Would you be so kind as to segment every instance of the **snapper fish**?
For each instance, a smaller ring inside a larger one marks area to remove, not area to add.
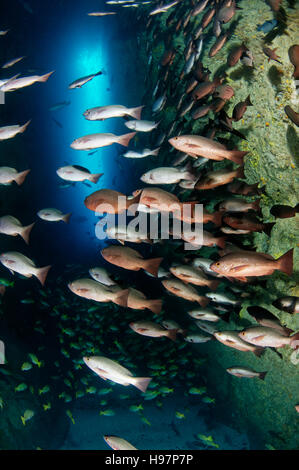
[[[120,451],[129,450],[138,450],[138,449],[134,447],[134,446],[124,439],[117,436],[111,436],[105,435],[107,436],[103,436],[104,439],[107,444],[114,450],[122,450]]]
[[[67,181],[78,182],[82,182],[87,180],[92,182],[96,184],[102,175],[103,177],[103,173],[96,173],[94,174],[84,167],[77,165],[67,165],[69,166],[60,167],[56,172],[58,176],[62,179]]]
[[[31,122],[31,120],[29,120],[23,125],[16,125],[0,127],[0,141],[9,139],[14,137],[18,134],[20,133],[24,133],[27,128]]]
[[[138,132],[149,132],[158,127],[159,123],[160,122],[157,123],[152,121],[140,120],[130,120],[132,121],[127,121],[125,122],[125,126],[132,130],[136,130]]]
[[[51,222],[57,222],[62,221],[68,224],[71,216],[71,213],[63,214],[64,213],[59,210],[54,208],[46,208],[48,209],[43,209],[38,212],[37,215],[43,220]]]
[[[110,133],[102,133],[90,134],[76,139],[71,143],[70,147],[76,150],[90,150],[103,147],[112,145],[113,143],[117,143],[123,146],[128,147],[130,140],[137,134],[135,132],[130,133],[118,136],[114,134]]]
[[[244,378],[259,378],[262,380],[264,380],[267,373],[267,371],[261,372],[257,372],[250,368],[238,367],[231,367],[226,369],[227,372],[237,377]]]
[[[163,258],[144,259],[140,253],[130,248],[122,246],[117,246],[113,245],[103,249],[101,252],[102,255],[105,260],[110,263],[129,270],[138,271],[142,268],[152,274],[156,277],[158,270],[160,264]]]
[[[127,369],[117,363],[117,362],[105,357],[101,356],[92,356],[90,357],[83,357],[84,363],[94,372],[100,377],[106,380],[108,379],[116,383],[126,386],[133,385],[144,393],[152,379],[153,378],[147,377],[134,377],[132,373]]]
[[[240,332],[231,330],[233,331],[218,331],[214,332],[214,335],[217,340],[225,345],[238,350],[246,352],[250,351],[254,353],[255,355],[259,356],[263,353],[263,348],[255,346],[244,340],[239,336]]]
[[[238,279],[244,282],[248,281],[246,277],[271,275],[275,270],[279,270],[285,273],[289,276],[293,273],[293,249],[292,249],[276,260],[271,256],[267,254],[254,252],[244,251],[240,252],[230,253],[222,257],[219,261],[215,262],[210,266],[212,270],[224,276]]]
[[[16,272],[28,278],[33,276],[37,277],[41,284],[44,285],[48,272],[51,267],[50,265],[45,267],[40,268],[36,267],[35,263],[31,260],[19,252],[15,252],[11,251],[11,252],[2,253],[0,256],[0,261],[13,275],[15,271]]]
[[[150,310],[157,315],[161,312],[162,306],[162,300],[160,299],[147,299],[145,295],[141,292],[135,289],[131,288],[129,288],[129,292],[127,306],[129,308],[140,310],[148,309]]]
[[[138,152],[130,150],[123,154],[122,156],[126,158],[132,158],[136,159],[140,158],[144,158],[148,156],[158,156],[159,151],[160,149],[160,147],[157,148],[152,150],[145,148],[142,152]]]
[[[26,177],[31,170],[30,169],[20,172],[19,173],[16,169],[9,167],[0,167],[0,185],[11,185],[14,181],[20,186],[24,182]]]
[[[2,66],[3,69],[11,67],[22,60],[23,59],[26,57],[24,56],[16,58],[15,58],[8,61]]]
[[[103,74],[102,70],[101,72],[100,70],[99,72],[77,79],[71,83],[68,87],[70,89],[80,88],[85,84],[90,81],[95,77]]]
[[[140,120],[142,110],[144,106],[130,108],[120,105],[109,105],[101,107],[96,107],[88,109],[82,115],[88,120],[93,120],[91,121],[97,120],[102,121],[110,118],[119,117],[130,116],[136,119],[136,120]]]
[[[0,90],[4,92],[11,92],[31,85],[38,82],[42,82],[42,83],[46,82],[49,78],[54,72],[55,71],[52,71],[48,73],[40,76],[38,75],[29,76],[18,78],[13,79],[8,81],[3,85],[1,86]]]
[[[140,180],[148,184],[174,184],[179,182],[182,180],[193,180],[194,182],[197,178],[190,170],[185,168],[163,167],[158,167],[160,168],[155,168],[145,173],[141,176]]]
[[[243,164],[243,157],[249,152],[245,151],[233,150],[229,150],[222,144],[211,139],[202,136],[192,135],[181,135],[169,139],[169,143],[176,149],[189,155],[195,158],[199,156],[207,158],[212,160],[221,161],[227,159],[232,161],[238,164]]]
[[[144,320],[144,321],[140,320],[142,321],[131,322],[129,325],[132,330],[141,335],[157,338],[158,337],[166,337],[172,340],[173,341],[177,340],[176,339],[177,330],[167,329],[160,325],[156,323]]]
[[[116,12],[90,12],[92,13],[87,13],[88,16],[101,17],[105,16],[114,15],[118,13]]]
[[[243,340],[249,343],[263,348],[266,347],[271,347],[278,348],[283,347],[287,345],[294,349],[299,349],[299,333],[292,336],[286,336],[276,329],[264,326],[258,326],[256,327],[250,327],[246,329],[239,333],[239,337]]]
[[[0,233],[12,236],[21,236],[26,243],[27,244],[29,244],[29,236],[33,227],[36,223],[33,223],[27,226],[23,226],[19,220],[12,216],[8,215],[6,216],[0,217]]]
[[[179,3],[179,0],[175,0],[169,4],[163,5],[156,8],[149,13],[150,17],[151,16],[161,13],[164,13],[168,11],[168,10],[174,6]]]
[[[78,279],[68,284],[69,289],[75,294],[81,297],[99,302],[112,302],[118,305],[126,307],[128,298],[129,290],[127,289],[122,289],[118,286],[106,286],[92,279],[84,278],[82,279]]]

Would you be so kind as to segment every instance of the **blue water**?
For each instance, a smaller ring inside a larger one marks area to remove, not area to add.
[[[127,61],[126,52],[128,33],[122,29],[121,16],[97,18],[87,16],[87,12],[106,9],[100,1],[78,2],[56,2],[54,9],[52,1],[41,2],[31,1],[32,14],[18,2],[13,17],[15,28],[14,48],[7,53],[7,59],[20,55],[27,55],[26,59],[15,66],[10,72],[25,75],[40,74],[55,71],[46,83],[37,84],[6,96],[5,112],[10,116],[4,122],[14,124],[33,119],[25,134],[17,137],[16,145],[24,149],[22,160],[18,157],[16,165],[19,169],[31,168],[31,172],[25,184],[20,190],[26,213],[33,221],[38,210],[48,207],[56,207],[65,213],[72,212],[71,224],[50,224],[39,219],[32,233],[31,244],[36,247],[35,255],[50,264],[54,260],[71,263],[80,262],[99,254],[99,248],[104,244],[95,238],[96,215],[84,206],[85,197],[100,188],[109,188],[127,192],[134,189],[141,173],[133,169],[135,163],[119,155],[127,149],[117,144],[99,150],[93,155],[71,149],[70,144],[74,139],[90,133],[107,132],[122,134],[129,132],[122,119],[112,119],[100,122],[86,121],[82,115],[87,108],[112,104],[122,104],[128,106],[140,106],[143,73],[136,73],[136,56]],[[73,187],[59,188],[59,183],[66,183],[55,174],[58,168],[68,164],[76,164],[86,167],[93,173],[105,173],[97,183],[78,183]],[[102,70],[103,74],[95,78],[80,89],[69,90],[68,85],[76,79]],[[62,101],[71,101],[70,105],[56,111],[49,111],[50,106]],[[11,45],[13,32],[3,40]]]

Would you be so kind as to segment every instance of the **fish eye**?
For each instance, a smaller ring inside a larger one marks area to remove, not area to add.
[[[220,262],[216,262],[216,266],[220,266]]]

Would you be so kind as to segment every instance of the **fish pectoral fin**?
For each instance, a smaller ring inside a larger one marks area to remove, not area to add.
[[[191,148],[198,148],[198,145],[192,144],[186,144],[186,147]]]
[[[137,331],[140,332],[144,332],[148,330],[145,328],[138,328]]]
[[[233,279],[243,282],[247,282],[247,278],[245,277],[236,277]]]
[[[230,271],[234,273],[237,272],[242,271],[243,269],[248,267],[248,265],[238,265],[240,266],[236,266],[232,268],[231,269]]]
[[[77,290],[79,291],[77,292],[85,293],[89,291],[89,289],[85,288],[81,288]]]
[[[252,339],[255,341],[262,341],[265,337],[265,335],[260,335],[255,337]]]
[[[107,380],[107,378],[101,374],[105,373],[105,371],[101,369],[97,368],[95,368],[95,371],[102,379]]]

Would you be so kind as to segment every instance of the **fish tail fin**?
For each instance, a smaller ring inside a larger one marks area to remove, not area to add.
[[[167,335],[166,336],[170,339],[175,342],[176,341],[176,337],[177,335],[178,329],[171,329],[167,331]]]
[[[149,300],[148,303],[148,309],[152,311],[154,313],[158,315],[159,314],[160,314],[162,307],[162,301],[161,299],[158,299],[154,300]]]
[[[155,156],[159,156],[158,155],[160,148],[159,146],[158,148],[154,149],[151,153],[151,155]]]
[[[287,274],[289,276],[291,276],[293,272],[293,249],[291,249],[277,260],[279,266],[278,269],[283,272]]]
[[[16,177],[15,178],[16,183],[19,185],[21,185],[24,181],[26,177],[31,170],[25,170],[25,171],[18,173]]]
[[[140,120],[141,116],[142,108],[143,110],[144,106],[145,105],[133,108],[130,109],[130,113],[129,115],[135,118],[135,119]]]
[[[39,268],[37,271],[36,276],[42,285],[43,287],[46,280],[47,275],[51,267],[51,265],[49,265],[42,268]]]
[[[216,239],[216,245],[221,248],[224,249],[226,242],[226,237],[220,237]]]
[[[31,119],[25,123],[20,129],[20,133],[24,133],[27,128],[31,122]]]
[[[119,137],[117,141],[117,143],[123,146],[128,147],[130,141],[136,134],[136,132],[132,132],[132,133],[125,134]]]
[[[268,371],[263,371],[265,372],[261,372],[259,375],[259,378],[262,380],[264,380],[266,375]]]
[[[244,178],[245,176],[244,171],[244,167],[242,166],[238,168],[237,171],[236,178]]]
[[[22,416],[21,415],[21,420],[23,425],[25,426],[26,425],[26,421],[24,417]]]
[[[260,210],[260,200],[257,200],[253,202],[252,207],[253,210],[258,211]]]
[[[27,244],[29,244],[29,236],[32,229],[35,224],[35,222],[30,225],[25,227],[24,228],[20,234],[23,239],[26,243]]]
[[[243,162],[244,156],[249,152],[247,151],[231,150],[230,153],[229,159],[235,163],[241,165],[243,165]]]
[[[246,105],[249,106],[253,106],[253,105],[250,99],[250,95],[248,95],[245,101]]]
[[[104,173],[98,173],[96,174],[92,174],[89,179],[90,179],[91,182],[96,183],[97,183],[100,178],[100,177],[104,175]]]
[[[46,82],[50,76],[55,72],[53,71],[52,71],[48,73],[41,76],[40,76],[38,81],[41,82]]]
[[[299,347],[299,333],[298,333],[294,335],[289,339],[291,339],[290,346],[293,349],[297,350]]]
[[[223,216],[222,212],[218,211],[213,214],[212,215],[211,221],[217,226],[221,226],[222,222],[222,214]]]
[[[152,379],[153,378],[145,377],[132,377],[132,383],[133,385],[144,393],[146,392],[148,386]]]
[[[71,215],[72,215],[72,213],[68,213],[64,215],[62,219],[65,223],[69,223]]]
[[[143,263],[143,269],[151,274],[156,277],[157,277],[158,271],[160,264],[163,259],[164,258],[152,258],[154,259],[144,260]]]
[[[209,286],[212,290],[216,290],[220,282],[221,281],[214,280],[210,282]]]
[[[123,290],[118,292],[113,300],[114,303],[120,306],[125,307],[127,306],[128,297],[129,293],[129,290],[127,289]]]

